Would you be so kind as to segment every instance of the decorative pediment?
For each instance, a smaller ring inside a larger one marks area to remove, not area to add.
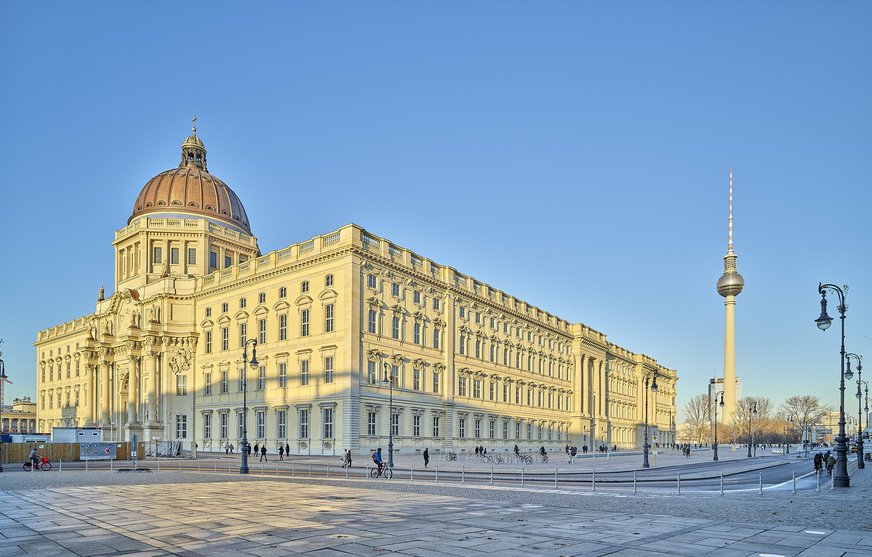
[[[421,358],[417,358],[412,361],[413,369],[417,370],[422,371],[426,364],[425,360]]]
[[[303,294],[298,297],[295,301],[295,305],[300,306],[304,306],[309,305],[311,304],[313,300],[310,296]]]
[[[462,369],[458,370],[458,374],[462,376],[468,376],[472,374],[473,372],[474,371],[469,368],[460,368]]]
[[[443,372],[446,368],[445,364],[440,362],[433,365],[434,372],[439,373]]]
[[[433,325],[437,328],[441,329],[445,327],[446,323],[440,318],[435,318],[437,319],[433,320]]]
[[[405,310],[402,305],[398,303],[391,307],[391,311],[396,315],[394,316],[401,317],[405,312]]]
[[[234,320],[240,321],[247,320],[249,316],[249,313],[244,310],[239,310],[234,316]]]
[[[381,300],[376,297],[370,297],[370,298],[366,300],[366,303],[371,307],[369,308],[375,311],[379,310],[382,306],[382,304]]]
[[[285,300],[280,300],[273,305],[273,310],[278,312],[287,310],[290,306],[290,304]]]
[[[371,349],[366,352],[368,361],[377,362],[381,359],[382,354],[380,350],[376,349]]]
[[[331,288],[325,288],[319,295],[319,299],[323,301],[333,299],[338,297],[338,292]]]
[[[269,309],[264,305],[259,305],[253,311],[254,315],[259,316],[257,317],[262,317],[268,314],[269,313]]]
[[[392,365],[397,367],[401,367],[405,361],[405,357],[401,354],[394,354],[391,358],[391,363]]]
[[[412,315],[416,322],[420,323],[426,321],[426,317],[421,311],[417,311]]]

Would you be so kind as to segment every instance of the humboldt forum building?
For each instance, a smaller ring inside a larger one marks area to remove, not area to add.
[[[266,444],[270,452],[287,444],[292,454],[339,455],[345,448],[362,455],[387,445],[390,432],[397,453],[468,451],[482,445],[490,451],[547,449],[562,450],[566,446],[641,448],[647,421],[652,441],[664,445],[675,442],[676,371],[660,366],[654,359],[608,342],[605,334],[581,323],[571,323],[447,266],[440,264],[353,224],[262,255],[241,201],[230,187],[207,170],[206,150],[195,130],[182,144],[181,164],[152,178],[139,192],[126,225],[114,233],[115,287],[110,297],[100,292],[94,313],[39,331],[35,342],[37,361],[37,430],[47,432],[54,427],[100,427],[106,440],[178,441],[184,449],[221,451],[229,443],[240,447],[245,410],[248,441]]]

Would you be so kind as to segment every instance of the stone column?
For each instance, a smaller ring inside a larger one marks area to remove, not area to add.
[[[145,355],[146,371],[148,375],[148,388],[147,392],[148,404],[148,421],[150,426],[157,426],[159,422],[157,414],[157,400],[158,392],[157,369],[157,352],[149,350]]]
[[[85,406],[85,427],[96,427],[96,402],[94,394],[97,380],[96,375],[96,365],[86,363],[85,366],[86,367],[87,379],[83,386],[83,398]]]
[[[109,380],[109,368],[108,355],[104,354],[101,358],[99,365],[100,371],[100,393],[101,427],[108,428],[110,425],[110,403]]]
[[[137,414],[137,406],[139,398],[138,370],[139,366],[139,362],[137,358],[132,357],[130,360],[131,364],[128,376],[128,396],[127,400],[128,412],[128,426],[134,425],[138,425]]]

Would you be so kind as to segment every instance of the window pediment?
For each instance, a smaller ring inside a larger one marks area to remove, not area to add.
[[[311,304],[313,300],[310,296],[306,295],[300,295],[295,301],[295,305],[300,306],[302,306],[311,305]]]

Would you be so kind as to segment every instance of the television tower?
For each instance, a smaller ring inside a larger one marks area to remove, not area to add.
[[[724,273],[717,282],[717,292],[725,298],[726,315],[725,338],[724,366],[723,401],[723,419],[725,423],[731,423],[736,409],[736,402],[735,339],[735,296],[742,292],[744,287],[744,279],[737,271],[737,256],[733,250],[732,223],[732,168],[730,174],[729,223],[729,234],[728,251],[724,258]]]

